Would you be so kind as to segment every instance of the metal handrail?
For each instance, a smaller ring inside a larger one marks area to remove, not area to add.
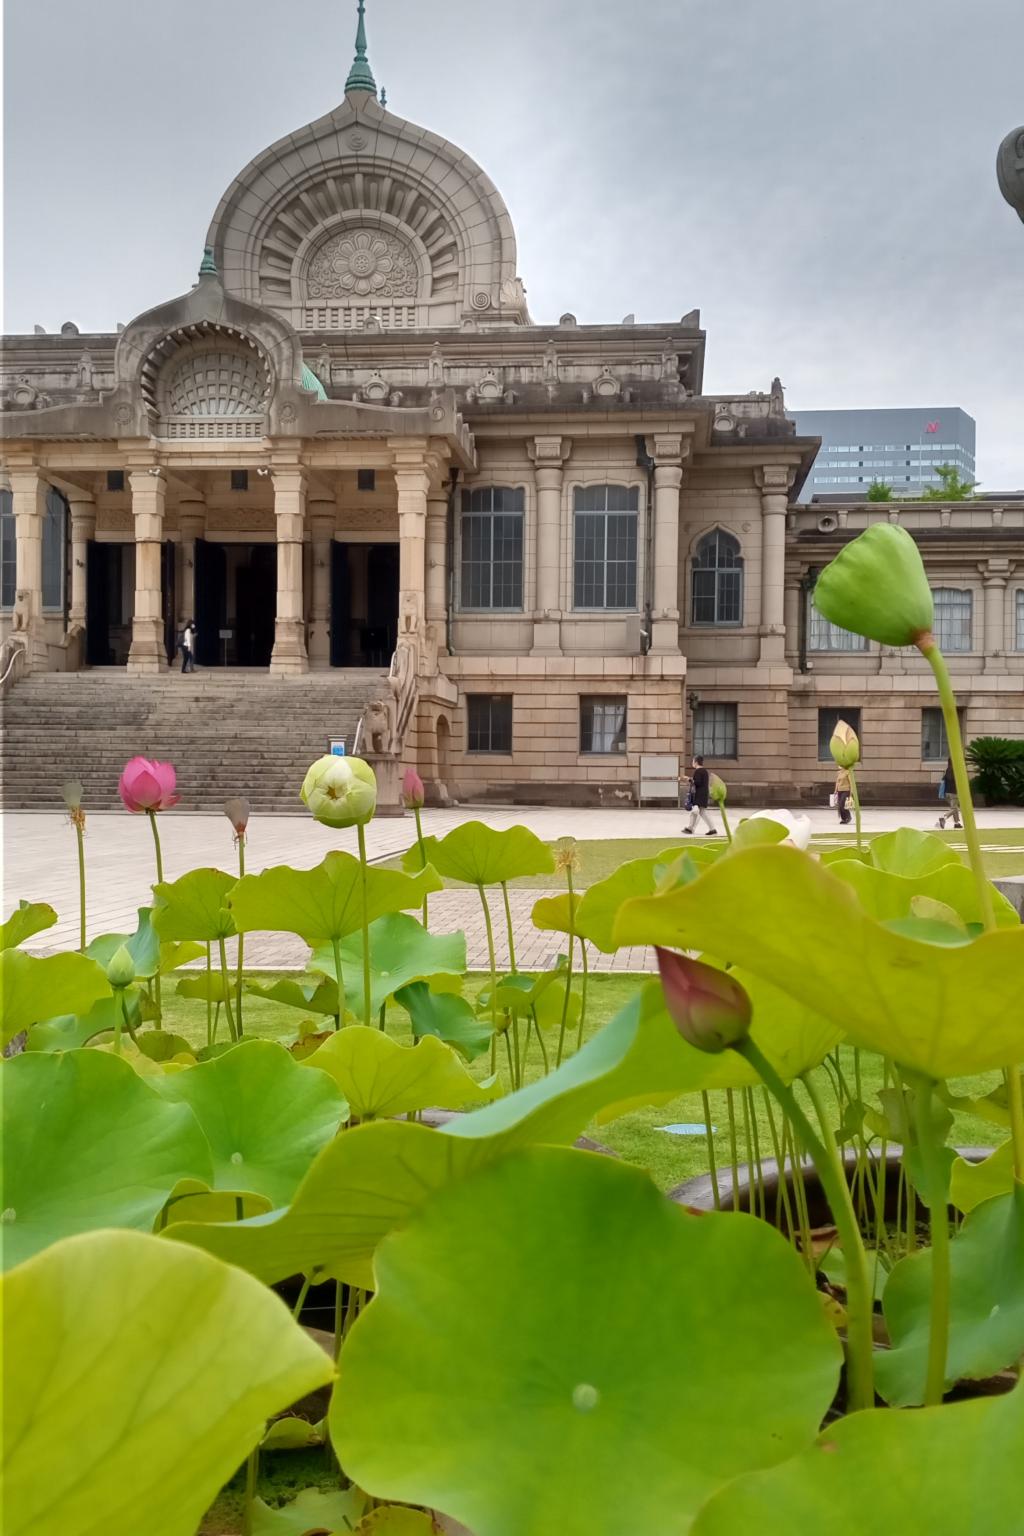
[[[9,636],[0,647],[0,698],[6,697],[17,679],[17,675],[24,671],[27,658],[27,644],[19,637]]]

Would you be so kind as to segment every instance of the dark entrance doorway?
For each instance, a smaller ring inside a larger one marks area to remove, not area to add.
[[[397,642],[399,579],[399,548],[397,543],[370,544],[334,541],[332,547],[331,596],[331,666],[385,668],[389,663]]]
[[[88,666],[123,666],[127,664],[131,636],[135,574],[135,548],[133,543],[109,543],[92,540],[87,544],[85,657]]]
[[[269,667],[273,646],[276,608],[277,552],[275,543],[224,545],[197,538],[195,547],[196,659],[200,666]]]

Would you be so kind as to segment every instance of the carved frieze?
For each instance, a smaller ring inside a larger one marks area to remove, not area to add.
[[[415,297],[418,291],[419,269],[415,254],[408,244],[390,231],[356,228],[332,234],[315,248],[306,268],[305,290],[307,299],[337,299],[354,298],[394,299]]]

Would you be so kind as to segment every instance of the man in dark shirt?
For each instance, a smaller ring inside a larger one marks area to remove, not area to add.
[[[699,756],[694,758],[690,777],[691,787],[690,793],[692,806],[689,825],[682,830],[689,835],[693,833],[698,819],[702,821],[706,829],[706,835],[717,835],[717,830],[711,824],[708,816],[709,794],[709,774],[703,763],[703,758]]]

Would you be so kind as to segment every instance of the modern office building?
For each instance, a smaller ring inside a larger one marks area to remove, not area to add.
[[[822,446],[800,496],[804,502],[819,494],[863,496],[874,480],[889,484],[897,496],[913,497],[940,484],[937,467],[951,464],[964,479],[975,480],[975,421],[961,408],[925,406],[921,408],[800,411],[792,412],[800,436],[821,437]]]

